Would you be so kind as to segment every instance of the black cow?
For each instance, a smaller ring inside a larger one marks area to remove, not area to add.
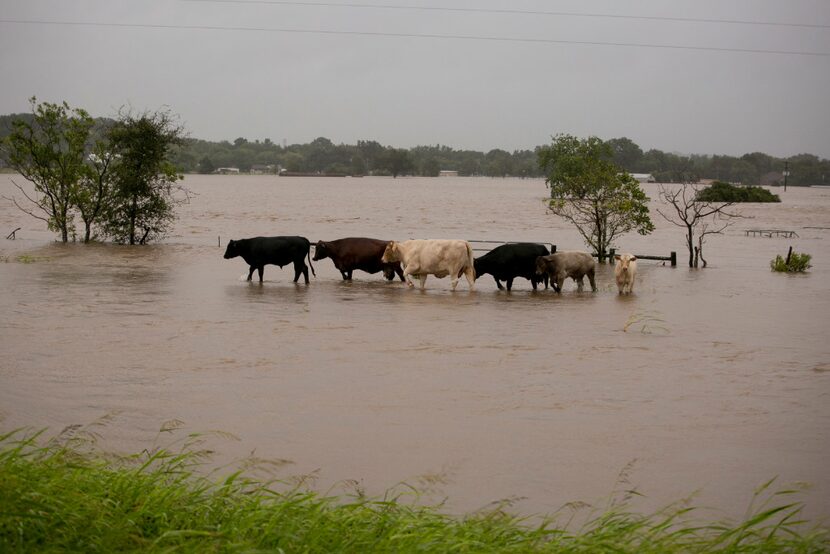
[[[312,260],[317,261],[327,258],[331,258],[335,266],[341,273],[344,280],[352,280],[353,270],[360,270],[372,274],[382,271],[386,279],[392,281],[396,273],[403,282],[405,280],[399,263],[385,263],[381,260],[388,241],[376,239],[359,237],[351,237],[330,241],[319,241],[315,246],[315,254]]]
[[[301,274],[305,277],[305,284],[309,284],[308,268],[305,263],[305,258],[310,256],[310,242],[305,237],[297,236],[278,236],[276,237],[259,237],[229,241],[224,255],[225,259],[241,256],[250,267],[247,280],[251,282],[254,269],[258,270],[260,283],[263,279],[264,265],[269,264],[277,265],[281,268],[290,263],[294,264],[295,273],[294,282],[297,282]],[[316,278],[316,274],[309,258],[309,265]]]
[[[491,274],[500,290],[504,289],[500,281],[506,281],[508,292],[512,289],[513,280],[517,277],[522,277],[531,281],[533,290],[537,290],[537,284],[544,281],[546,289],[548,285],[547,275],[539,277],[536,273],[536,261],[538,257],[550,254],[548,248],[541,244],[533,243],[509,243],[497,247],[474,261],[476,278],[486,274]]]

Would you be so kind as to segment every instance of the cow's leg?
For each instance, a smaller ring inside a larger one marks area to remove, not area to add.
[[[247,276],[247,281],[251,281],[252,280],[252,276],[257,266],[251,265],[249,271],[248,278]]]
[[[408,266],[403,269],[403,272],[405,277],[405,281],[409,287],[414,287],[414,283],[412,280],[411,276],[412,274],[409,267]]]
[[[422,273],[418,275],[420,283],[420,289],[423,290],[425,289],[425,283],[427,279],[428,274],[426,273]]]
[[[563,276],[558,276],[556,280],[555,291],[561,294],[565,279]]]
[[[506,287],[508,291],[510,291],[512,290],[513,278],[511,277],[507,279],[506,283]]]
[[[343,280],[348,280],[349,278],[347,272],[341,270],[341,275]]]
[[[305,284],[309,284],[308,268],[305,264],[301,259],[300,261],[295,261],[294,264],[295,273],[294,282],[298,282],[300,275],[303,275]]]
[[[589,280],[592,290],[592,292],[596,292],[598,290],[595,281],[595,272],[596,271],[592,270],[588,272],[588,276]]]
[[[503,286],[498,279],[494,276],[493,278],[497,285],[497,287],[499,290],[503,290],[504,288]]]
[[[470,290],[474,290],[475,276],[475,271],[473,267],[465,267],[464,273],[469,285]]]
[[[584,275],[580,275],[578,279],[574,279],[577,281],[577,288],[578,292],[582,292],[584,287]]]
[[[395,272],[399,277],[401,281],[401,282],[405,282],[405,280],[403,272],[399,263],[395,267]],[[389,279],[392,280],[394,279]]]
[[[533,290],[536,291],[538,282],[536,278],[535,277],[531,277],[530,279],[532,287]]]
[[[261,265],[257,267],[260,284],[261,283],[263,282],[264,266],[264,265]]]

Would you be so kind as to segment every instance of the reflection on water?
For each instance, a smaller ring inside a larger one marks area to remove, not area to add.
[[[318,276],[309,285],[292,283],[293,269],[268,266],[264,284],[239,279],[248,272],[242,261],[221,259],[227,239],[260,235],[299,234],[314,240],[356,236],[402,239],[419,237],[547,241],[562,249],[581,248],[576,231],[544,212],[542,181],[486,179],[281,179],[273,177],[188,177],[188,186],[199,192],[165,244],[148,247],[62,245],[3,200],[0,204],[0,229],[22,227],[17,241],[0,241],[0,346],[0,408],[4,429],[24,425],[60,427],[117,411],[107,442],[121,451],[139,450],[156,438],[162,421],[179,418],[192,430],[221,429],[243,440],[216,446],[224,459],[256,454],[293,460],[286,474],[318,472],[320,490],[342,479],[357,479],[372,493],[426,474],[443,474],[434,499],[447,497],[450,510],[472,510],[504,497],[526,497],[514,508],[524,512],[553,511],[569,500],[596,501],[611,492],[620,469],[637,459],[629,479],[647,497],[640,502],[652,508],[699,490],[702,503],[740,515],[755,485],[771,477],[815,484],[808,501],[811,514],[830,515],[830,481],[825,470],[830,434],[827,325],[830,254],[827,232],[803,227],[827,225],[830,196],[824,189],[787,191],[782,205],[741,207],[750,218],[744,226],[797,229],[799,240],[746,238],[740,224],[707,242],[708,269],[695,271],[642,261],[634,296],[618,296],[610,266],[599,267],[596,293],[578,293],[570,280],[561,296],[518,279],[512,292],[498,291],[490,275],[476,281],[476,291],[449,291],[449,280],[429,278],[425,292],[356,271],[354,282],[343,282],[329,259],[314,263]],[[681,230],[655,218],[657,230],[649,237],[625,236],[618,246],[637,254],[684,255]],[[790,245],[814,255],[814,269],[804,277],[772,274],[767,263]],[[13,193],[7,177],[0,175],[0,195]]]

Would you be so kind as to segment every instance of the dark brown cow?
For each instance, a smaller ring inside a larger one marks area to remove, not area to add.
[[[360,270],[372,274],[382,271],[387,280],[393,280],[396,273],[403,282],[404,280],[403,272],[399,263],[385,263],[381,260],[388,241],[370,238],[358,237],[351,237],[330,241],[318,241],[315,247],[314,261],[331,258],[335,266],[341,273],[344,280],[352,280],[353,270]]]

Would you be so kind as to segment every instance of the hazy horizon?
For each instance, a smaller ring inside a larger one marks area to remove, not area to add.
[[[653,0],[630,2],[457,1],[447,4],[244,1],[191,0],[127,2],[35,0],[23,3],[0,0],[0,66],[6,79],[0,93],[0,113],[29,112],[29,97],[84,108],[96,117],[112,117],[123,104],[142,111],[167,107],[178,116],[192,138],[214,141],[268,138],[276,144],[307,143],[324,136],[336,144],[370,140],[398,148],[442,144],[457,150],[524,150],[547,144],[556,133],[609,138],[628,137],[643,148],[684,154],[729,155],[762,152],[781,158],[806,152],[830,159],[830,112],[825,98],[830,85],[830,3],[818,0],[781,3],[770,0],[746,0],[725,4],[712,1],[663,3]]]

